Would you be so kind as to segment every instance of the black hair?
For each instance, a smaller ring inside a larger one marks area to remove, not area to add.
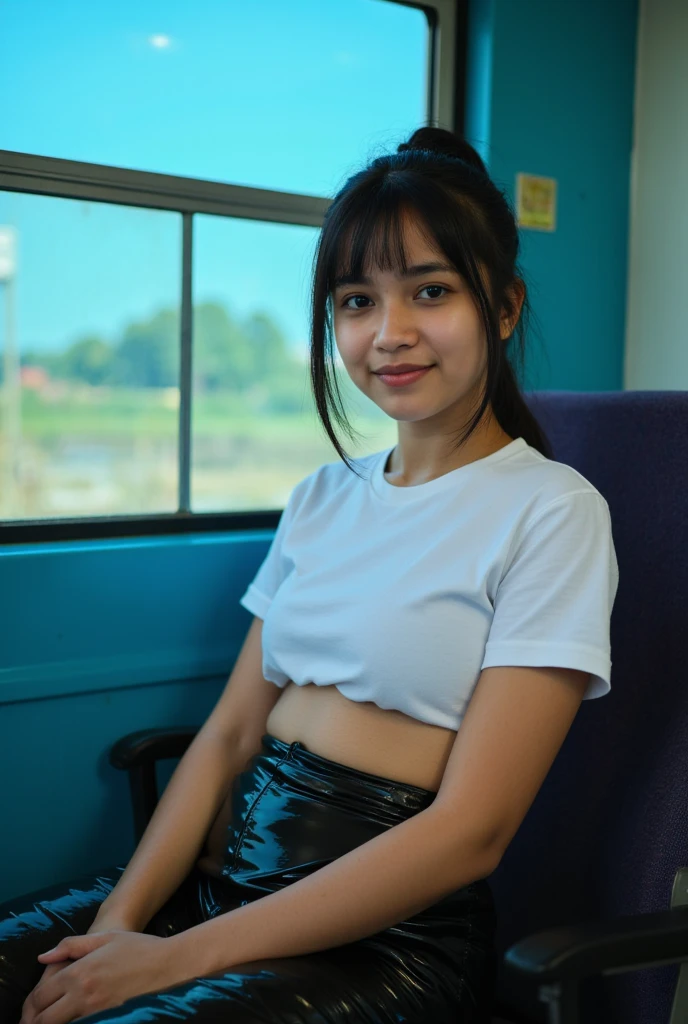
[[[506,349],[515,337],[517,361],[523,371],[525,334],[530,312],[526,288],[517,264],[519,237],[515,218],[506,195],[495,185],[478,153],[468,142],[444,128],[421,127],[394,152],[377,158],[347,180],[328,208],[315,252],[311,304],[310,377],[319,419],[342,460],[355,472],[332,427],[330,412],[353,440],[353,432],[344,412],[335,370],[331,295],[339,275],[361,277],[370,264],[383,269],[406,268],[403,238],[404,215],[411,213],[428,240],[441,251],[465,281],[475,301],[487,338],[486,384],[480,407],[464,432],[459,430],[454,451],[459,449],[478,426],[489,403],[499,426],[513,438],[521,437],[547,458],[553,458],[550,442],[523,397]],[[505,342],[500,338],[500,313],[513,311],[512,287],[523,289],[524,298],[520,316],[512,334]],[[487,270],[487,288],[480,272],[480,264]]]

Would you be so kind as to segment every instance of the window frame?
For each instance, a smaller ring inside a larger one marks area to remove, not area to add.
[[[0,149],[0,190],[171,211],[182,215],[182,235],[180,344],[179,469],[178,509],[167,513],[10,520],[0,520],[0,545],[34,542],[152,536],[276,528],[283,509],[231,511],[206,513],[191,511],[192,302],[193,218],[195,213],[306,226],[321,227],[330,200],[323,197],[258,188],[9,151]],[[469,0],[434,0],[422,3],[411,0],[377,0],[421,9],[428,21],[428,122],[463,131],[468,9]]]

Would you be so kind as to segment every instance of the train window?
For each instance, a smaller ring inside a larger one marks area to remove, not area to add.
[[[4,281],[5,331],[16,334],[20,388],[3,387],[0,510],[3,519],[81,516],[177,509],[177,481],[165,475],[150,454],[158,452],[164,465],[176,463],[179,378],[179,342],[173,326],[180,313],[181,216],[176,213],[0,191],[0,224],[13,226],[12,272]],[[3,379],[7,374],[7,358],[3,359]]]
[[[201,4],[153,5],[131,0],[114,4],[30,3],[15,1],[3,5],[0,23],[0,93],[13,101],[3,104],[2,148],[20,152],[316,195],[329,195],[345,171],[366,156],[369,148],[411,132],[426,116],[428,22],[421,9],[377,0],[253,0],[206,0]]]
[[[378,151],[387,151],[429,118],[451,126],[458,87],[454,70],[457,13],[466,0],[332,0],[261,0],[254,4],[207,0],[189,16],[180,7],[147,11],[128,2],[100,9],[40,3],[41,17],[28,20],[22,4],[13,0],[0,12],[0,88],[13,100],[5,106],[0,140],[0,543],[272,526],[294,485],[320,464],[338,458],[315,413],[308,365],[308,286],[315,239],[332,193],[355,168]],[[395,443],[396,425],[356,389],[339,363],[339,383],[350,421],[363,439],[347,449],[358,456]]]

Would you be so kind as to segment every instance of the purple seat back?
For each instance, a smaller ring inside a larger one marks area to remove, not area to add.
[[[527,403],[550,440],[554,460],[573,466],[599,490],[609,504],[619,571],[619,587],[611,620],[612,691],[603,698],[584,702],[544,784],[491,880],[499,918],[497,942],[500,961],[498,999],[507,1007],[517,998],[535,1021],[547,1021],[546,1008],[503,967],[504,952],[520,938],[551,927],[669,909],[674,875],[688,860],[688,391],[580,392],[526,392]],[[582,987],[582,1020],[587,1024],[667,1024],[678,973],[676,964],[588,980]]]

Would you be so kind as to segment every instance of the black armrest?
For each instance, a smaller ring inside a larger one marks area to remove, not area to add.
[[[121,769],[129,769],[134,766],[152,763],[160,759],[181,757],[185,752],[199,730],[199,727],[182,727],[152,728],[127,734],[115,743],[110,750],[109,761],[112,766]]]
[[[521,940],[511,946],[504,956],[504,964],[536,983],[539,999],[549,1005],[549,1020],[562,1024],[579,1024],[581,1019],[579,1002],[580,982],[588,976],[609,973],[618,973],[688,960],[688,906],[680,905],[661,912],[620,916],[612,920],[544,930]],[[684,1019],[675,1008],[672,1012],[672,1021]],[[675,1003],[680,999],[677,992]]]
[[[133,811],[135,840],[138,844],[152,816],[159,799],[156,775],[156,762],[161,759],[182,757],[201,727],[181,727],[153,728],[134,732],[123,737],[112,746],[109,755],[109,762],[113,767],[128,771]]]
[[[579,980],[591,975],[646,968],[688,960],[688,906],[679,906],[665,911],[621,916],[611,920],[545,930],[514,943],[505,954],[505,963],[539,982]]]

